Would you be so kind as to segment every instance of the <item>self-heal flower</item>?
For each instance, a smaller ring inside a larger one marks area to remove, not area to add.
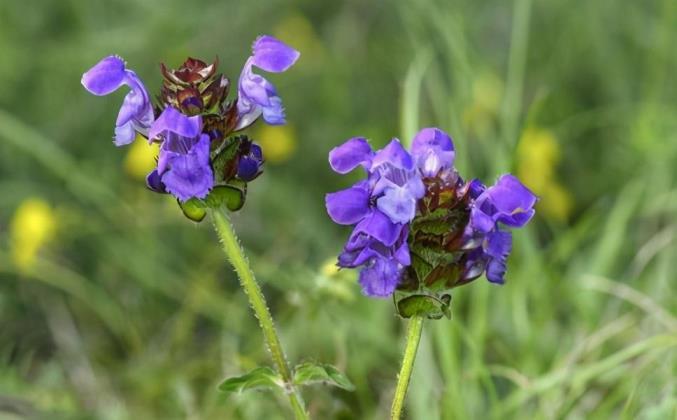
[[[249,142],[243,142],[240,148],[246,150],[241,150],[240,157],[237,168],[237,177],[242,180],[248,182],[253,180],[261,174],[263,162],[263,156],[261,147],[255,143]]]
[[[200,115],[189,117],[168,106],[150,128],[149,135],[150,140],[162,137],[162,141],[157,168],[149,176],[147,180],[150,187],[157,190],[166,190],[182,201],[186,201],[192,198],[205,198],[214,185],[214,177],[210,164],[210,140],[208,135],[202,133],[202,120]]]
[[[434,177],[443,169],[453,168],[455,153],[454,146],[451,138],[444,132],[437,128],[425,128],[418,133],[414,138],[412,143],[411,152],[423,177]]]
[[[183,214],[193,221],[203,221],[208,209],[225,207],[232,211],[238,211],[245,204],[247,185],[263,172],[263,150],[249,136],[240,132],[261,117],[269,124],[284,124],[284,111],[274,86],[260,75],[254,73],[254,67],[270,72],[283,72],[295,63],[300,53],[271,36],[260,36],[254,43],[252,55],[247,60],[239,80],[237,98],[229,98],[230,82],[226,76],[217,72],[218,58],[210,64],[199,59],[189,57],[177,69],[161,64],[162,85],[153,105],[141,80],[134,72],[126,68],[124,60],[116,56],[105,57],[82,76],[82,83],[87,90],[96,95],[106,95],[125,85],[130,88],[118,115],[115,132],[115,144],[119,146],[131,143],[139,135],[160,146],[155,168],[146,177],[146,186],[154,192],[171,194],[177,198]]]
[[[286,71],[299,59],[300,53],[272,36],[265,35],[257,38],[252,47],[252,54],[245,63],[239,81],[237,107],[239,119],[236,129],[242,129],[250,125],[261,115],[268,124],[276,125],[285,124],[285,115],[281,100],[273,84],[260,75],[253,72],[253,66],[268,72],[278,73]]]
[[[125,63],[119,56],[108,56],[103,59],[83,75],[81,83],[91,93],[98,96],[108,95],[124,85],[128,86],[131,90],[125,97],[117,118],[116,123],[114,143],[118,146],[130,144],[134,140],[137,131],[146,135],[154,117],[149,96],[143,83],[133,71],[126,68]]]
[[[481,264],[486,266],[488,280],[494,283],[503,283],[506,269],[506,261],[512,247],[512,238],[510,233],[500,229],[499,223],[508,227],[517,228],[524,226],[535,214],[534,206],[537,200],[536,196],[523,185],[517,178],[509,173],[500,177],[494,186],[487,188],[482,187],[482,191],[472,203],[470,213],[470,221],[466,228],[465,233],[468,243],[480,241],[482,252],[476,253],[474,257],[468,260],[468,264],[473,265]]]
[[[339,259],[339,266],[350,268],[364,265],[360,278],[364,293],[370,296],[384,297],[392,294],[399,281],[399,276],[404,266],[409,264],[409,252],[407,247],[406,226],[415,216],[417,199],[423,197],[424,187],[412,158],[397,139],[393,139],[384,149],[374,153],[365,138],[353,138],[330,152],[329,159],[332,168],[339,173],[346,173],[361,165],[367,172],[367,179],[359,182],[352,187],[326,196],[326,207],[331,218],[337,223],[349,225],[356,224],[354,230]]]
[[[349,268],[361,267],[360,280],[364,293],[369,296],[384,297],[396,292],[398,309],[403,316],[412,316],[408,308],[427,308],[429,318],[448,315],[449,290],[473,280],[485,273],[488,280],[495,283],[503,283],[507,259],[512,247],[512,236],[504,227],[516,228],[524,226],[533,216],[537,197],[510,174],[502,175],[494,185],[487,188],[479,180],[463,181],[454,168],[455,149],[450,136],[436,128],[425,128],[414,137],[410,154],[397,140],[375,153],[364,138],[354,138],[329,152],[330,167],[342,175],[360,166],[366,170],[367,178],[347,189],[326,195],[326,206],[330,217],[339,224],[355,226],[338,259],[338,266]],[[419,301],[411,306],[412,299]]]

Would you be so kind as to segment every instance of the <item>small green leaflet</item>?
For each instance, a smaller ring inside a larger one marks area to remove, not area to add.
[[[240,393],[252,389],[267,389],[284,388],[284,383],[279,374],[269,367],[258,367],[244,375],[227,379],[219,385],[219,390],[225,393]]]
[[[322,383],[338,387],[350,391],[354,390],[355,388],[351,381],[333,365],[308,362],[295,366],[293,381],[295,385],[310,385],[318,383]]]

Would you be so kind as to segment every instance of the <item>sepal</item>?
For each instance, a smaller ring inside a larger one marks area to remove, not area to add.
[[[231,211],[238,211],[244,206],[245,200],[246,190],[236,185],[221,185],[213,188],[207,197],[203,200],[192,198],[184,202],[177,201],[184,215],[189,219],[195,222],[200,222],[205,218],[207,210],[210,208],[216,209],[224,207]]]
[[[443,317],[450,319],[451,315],[450,309],[451,295],[444,292],[438,296],[430,294],[407,294],[396,292],[393,296],[398,313],[402,318],[410,318],[415,315],[421,315],[431,319],[439,319]]]

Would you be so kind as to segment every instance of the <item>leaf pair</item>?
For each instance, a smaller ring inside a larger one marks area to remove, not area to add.
[[[292,385],[297,386],[301,386],[312,385],[320,383],[336,387],[350,391],[354,390],[354,386],[347,377],[332,365],[307,362],[299,365],[294,368],[294,372]],[[281,389],[286,391],[286,384],[280,375],[269,367],[259,367],[241,376],[229,378],[219,385],[219,390],[225,393],[240,393],[252,389]]]

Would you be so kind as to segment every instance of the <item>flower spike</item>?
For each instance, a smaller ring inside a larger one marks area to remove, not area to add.
[[[327,211],[332,220],[341,225],[354,225],[353,231],[338,259],[338,266],[349,268],[362,267],[359,280],[365,296],[386,297],[395,294],[398,311],[407,318],[413,301],[422,299],[428,302],[428,317],[435,318],[448,313],[449,290],[472,281],[484,273],[491,283],[504,283],[507,258],[512,248],[512,236],[504,227],[516,228],[524,226],[533,216],[537,197],[511,174],[502,175],[493,186],[487,188],[479,180],[463,181],[454,168],[455,149],[451,137],[438,128],[425,128],[414,136],[410,153],[395,139],[378,152],[373,152],[366,139],[359,137],[349,140],[329,153],[330,166],[338,173],[344,174],[362,165],[368,177],[349,188],[326,196]]]

